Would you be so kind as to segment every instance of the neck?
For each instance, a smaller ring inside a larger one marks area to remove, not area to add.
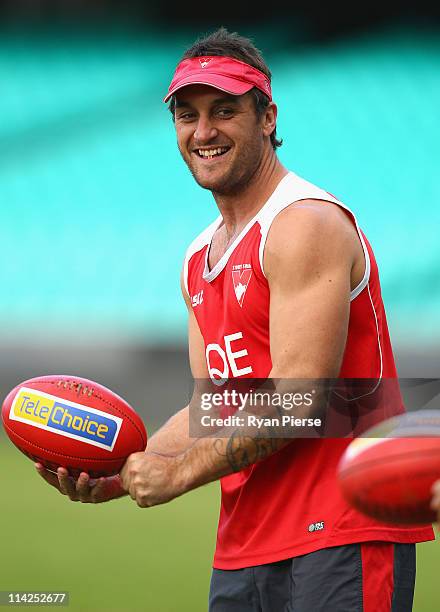
[[[232,236],[241,230],[259,211],[273,192],[282,178],[288,173],[287,169],[282,165],[272,150],[271,154],[264,158],[256,171],[244,189],[238,193],[225,195],[213,192],[214,198],[222,216],[224,225],[228,236]]]

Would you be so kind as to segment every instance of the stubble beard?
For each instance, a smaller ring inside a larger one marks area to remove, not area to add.
[[[189,163],[180,150],[180,152],[188,168],[197,184],[203,188],[209,190],[214,194],[223,195],[235,195],[245,190],[252,180],[261,164],[263,153],[263,147],[262,142],[255,139],[251,142],[246,143],[246,147],[243,148],[245,152],[239,154],[232,165],[222,174],[217,178],[212,178],[199,176],[195,165]]]

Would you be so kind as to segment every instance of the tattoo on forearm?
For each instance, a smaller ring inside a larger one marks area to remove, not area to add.
[[[235,473],[240,471],[259,461],[264,459],[272,454],[284,445],[285,441],[281,438],[271,438],[269,430],[265,436],[261,431],[253,437],[238,428],[231,435],[228,439],[216,439],[214,442],[214,448],[218,454],[225,457],[229,465]]]

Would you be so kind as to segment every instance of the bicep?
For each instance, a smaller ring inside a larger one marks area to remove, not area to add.
[[[276,243],[268,257],[268,277],[270,289],[270,343],[273,368],[271,375],[276,378],[333,378],[338,376],[343,357],[347,335],[350,306],[350,276],[352,264],[350,240],[346,241],[344,230],[339,237],[338,231],[331,227],[321,227],[322,219],[309,218],[306,212],[302,218],[300,213],[294,221],[292,234],[285,228],[275,228]]]
[[[341,365],[347,334],[349,311],[349,302],[350,286],[345,274],[338,270],[329,271],[330,279],[315,279],[295,288],[280,285],[271,290],[270,342],[272,362],[275,370],[273,376],[285,377],[304,378],[314,377],[331,378],[337,376]]]

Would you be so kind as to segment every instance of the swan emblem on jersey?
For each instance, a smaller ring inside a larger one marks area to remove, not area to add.
[[[241,264],[233,266],[232,274],[232,278],[233,282],[235,295],[239,304],[242,308],[245,296],[252,274],[252,270],[250,264]]]
[[[204,68],[208,65],[211,60],[211,58],[203,58],[199,59],[200,64],[202,68]]]

